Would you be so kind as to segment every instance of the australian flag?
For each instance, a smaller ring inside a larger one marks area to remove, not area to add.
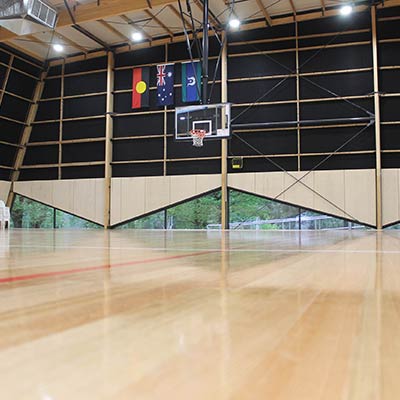
[[[174,104],[174,64],[165,64],[163,65],[157,65],[157,106],[166,106]]]

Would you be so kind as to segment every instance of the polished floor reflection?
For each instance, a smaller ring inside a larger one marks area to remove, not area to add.
[[[1,398],[22,400],[179,399],[364,400],[394,400],[400,397],[400,232],[347,231],[317,232],[236,232],[226,233],[195,231],[67,231],[15,230],[0,233],[0,356]]]

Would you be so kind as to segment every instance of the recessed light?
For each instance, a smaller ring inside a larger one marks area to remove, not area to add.
[[[346,16],[351,14],[353,10],[353,7],[350,5],[345,5],[341,7],[340,12],[343,16]]]
[[[142,33],[138,32],[133,32],[131,36],[133,41],[136,41],[137,42],[142,40],[143,38],[143,37]]]
[[[236,18],[234,18],[229,20],[229,26],[232,28],[239,28],[240,24],[240,20]]]
[[[63,52],[64,50],[64,46],[63,46],[59,44],[55,44],[54,43],[53,48],[56,52]]]

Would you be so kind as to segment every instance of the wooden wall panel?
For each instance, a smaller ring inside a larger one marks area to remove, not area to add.
[[[10,182],[4,181],[0,181],[0,200],[6,202],[8,195],[8,194],[10,187]]]
[[[219,174],[213,175],[168,176],[160,177],[113,178],[111,192],[111,224],[115,225],[175,204],[218,188],[221,183]]]
[[[383,206],[382,221],[384,226],[395,223],[400,221],[400,169],[384,169],[382,172],[382,190]]]
[[[77,216],[99,224],[103,224],[104,192],[104,179],[85,179],[83,180],[71,180],[16,182],[14,188],[15,193],[19,194]]]
[[[324,197],[322,197],[298,183],[279,196],[278,200],[350,220],[356,220],[367,225],[375,225],[375,191],[374,170],[349,170],[347,171],[314,171],[306,176],[302,182]],[[228,181],[229,187],[273,199],[294,182],[293,178],[283,172],[272,172],[270,173],[255,173],[229,174]],[[297,179],[305,175],[305,172],[295,172],[291,175]]]

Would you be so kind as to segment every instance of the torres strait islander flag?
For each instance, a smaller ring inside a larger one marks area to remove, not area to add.
[[[163,65],[157,65],[157,106],[166,106],[174,104],[174,64],[165,64]]]
[[[142,67],[140,68],[133,68],[133,79],[132,102],[132,109],[136,109],[149,106],[149,73],[150,67]]]
[[[200,100],[199,92],[201,91],[201,66],[199,61],[194,62],[182,63],[182,102],[192,102]]]

